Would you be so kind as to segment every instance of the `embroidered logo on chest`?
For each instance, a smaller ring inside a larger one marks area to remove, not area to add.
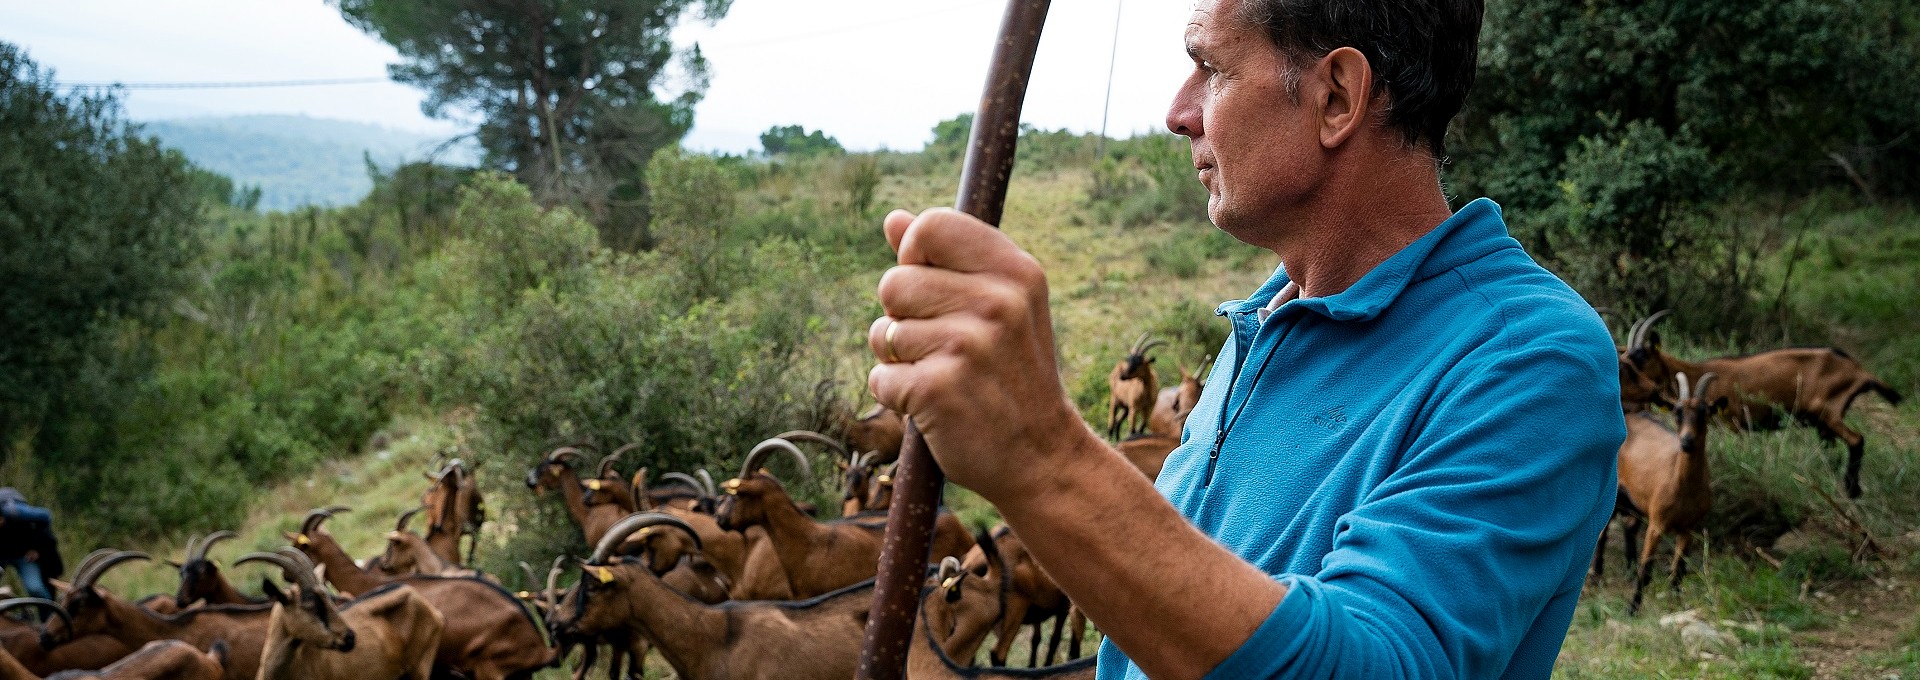
[[[1311,422],[1330,431],[1337,431],[1343,428],[1347,421],[1347,417],[1344,406],[1336,406],[1313,417]]]

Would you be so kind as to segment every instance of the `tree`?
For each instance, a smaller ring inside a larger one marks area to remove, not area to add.
[[[819,130],[808,133],[803,126],[797,125],[773,126],[759,136],[766,156],[787,154],[797,156],[828,155],[844,153],[844,147],[834,138]]]
[[[0,407],[0,457],[60,412],[64,393],[103,333],[121,318],[149,316],[163,309],[203,245],[196,228],[206,205],[229,200],[233,185],[224,178],[193,168],[181,153],[164,148],[121,119],[119,104],[112,93],[60,95],[54,87],[51,72],[40,70],[18,47],[0,41],[0,178],[0,274]]]
[[[1488,2],[1478,81],[1457,126],[1448,181],[1460,196],[1494,196],[1502,202],[1518,237],[1594,302],[1627,312],[1680,305],[1715,305],[1735,318],[1689,318],[1701,327],[1736,319],[1747,295],[1738,259],[1726,256],[1728,233],[1712,234],[1704,213],[1724,197],[1756,193],[1792,193],[1823,185],[1857,186],[1869,195],[1914,190],[1908,163],[1920,149],[1920,75],[1910,17],[1888,0],[1759,0],[1737,3],[1696,0],[1541,2]]]
[[[425,89],[429,97],[422,107],[430,116],[449,117],[468,110],[482,117],[476,134],[489,167],[512,172],[549,202],[576,202],[586,209],[615,246],[642,246],[644,222],[636,208],[645,200],[642,171],[655,150],[679,141],[691,127],[693,110],[708,83],[707,65],[697,46],[676,52],[669,36],[683,14],[694,13],[706,21],[717,21],[730,8],[728,0],[331,0],[351,24],[396,46],[406,62],[389,67],[393,79]],[[673,86],[679,93],[655,95]]]

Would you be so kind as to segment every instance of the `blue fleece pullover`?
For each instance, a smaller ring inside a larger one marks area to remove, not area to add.
[[[1289,587],[1283,601],[1244,645],[1212,671],[1209,678],[1547,678],[1571,620],[1595,540],[1614,504],[1616,451],[1624,438],[1614,345],[1602,322],[1578,294],[1531,260],[1505,230],[1497,204],[1477,199],[1337,295],[1286,302],[1263,321],[1263,310],[1289,282],[1283,268],[1249,299],[1219,306],[1234,330],[1156,486],[1196,527]],[[1110,641],[1100,651],[1101,680],[1145,677]]]

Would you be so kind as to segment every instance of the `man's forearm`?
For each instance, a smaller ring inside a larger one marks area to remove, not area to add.
[[[1269,616],[1286,593],[1285,587],[1192,527],[1127,460],[1091,433],[1076,440],[1073,469],[1058,471],[1046,493],[993,501],[1036,559],[1070,597],[1143,671],[1156,678],[1200,678],[1240,647]]]

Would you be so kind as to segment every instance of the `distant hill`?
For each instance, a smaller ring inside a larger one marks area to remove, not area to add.
[[[401,162],[427,159],[446,139],[364,123],[286,115],[256,115],[248,116],[169,119],[142,123],[145,133],[159,138],[165,145],[182,150],[195,164],[231,177],[238,184],[259,186],[262,190],[261,209],[286,210],[306,205],[338,206],[358,202],[372,187],[362,155],[368,152],[379,166],[389,169]],[[473,165],[478,155],[469,141],[438,153],[440,161],[460,165]]]

